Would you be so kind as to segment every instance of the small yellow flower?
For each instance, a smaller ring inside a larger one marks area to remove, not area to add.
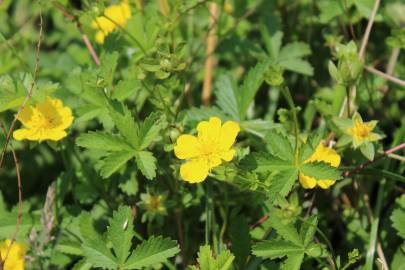
[[[329,164],[334,167],[338,167],[340,165],[341,157],[337,154],[335,150],[324,146],[322,142],[317,146],[315,151],[304,163],[312,162],[317,161],[322,161]],[[311,189],[317,186],[317,185],[323,189],[327,189],[337,181],[333,180],[323,179],[318,180],[312,177],[307,176],[300,172],[299,176],[299,180],[302,186],[307,189]]]
[[[375,127],[378,121],[363,122],[362,118],[361,118],[360,114],[356,113],[353,115],[352,122],[352,126],[345,129],[344,132],[353,138],[353,144],[354,148],[356,148],[361,145],[365,142],[371,142],[376,141],[382,138],[379,134],[371,132]]]
[[[177,158],[186,160],[188,161],[181,165],[180,172],[181,177],[186,181],[192,183],[198,183],[204,181],[208,175],[209,171],[213,168],[219,166],[223,161],[231,161],[233,158],[236,152],[232,147],[240,130],[238,122],[228,121],[221,125],[221,120],[217,117],[212,117],[207,121],[201,121],[197,127],[198,136],[186,135],[181,135],[177,140],[176,146],[174,148],[174,152]]]
[[[13,132],[14,139],[19,140],[28,139],[26,140],[37,141],[50,140],[57,141],[67,136],[65,129],[71,126],[73,119],[72,112],[69,107],[64,107],[61,100],[48,97],[45,101],[36,105],[35,107],[31,106],[25,107],[20,114],[18,120],[22,123],[24,127]]]
[[[24,270],[24,258],[26,251],[26,246],[22,244],[19,244],[14,242],[7,256],[8,249],[11,243],[11,240],[6,240],[1,242],[0,243],[0,253],[2,260],[6,259],[4,264],[3,266],[3,270]]]
[[[97,43],[103,44],[106,36],[115,30],[118,26],[125,27],[127,23],[127,21],[131,16],[130,6],[129,5],[128,0],[125,0],[121,3],[116,5],[112,5],[106,8],[104,12],[105,16],[101,16],[96,18],[92,23],[92,27],[99,30],[96,33],[95,38]]]

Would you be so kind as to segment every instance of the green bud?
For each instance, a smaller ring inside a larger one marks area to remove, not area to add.
[[[271,86],[279,86],[284,82],[283,73],[284,72],[282,68],[279,66],[274,64],[270,66],[268,71],[265,73],[264,78],[267,83]]]

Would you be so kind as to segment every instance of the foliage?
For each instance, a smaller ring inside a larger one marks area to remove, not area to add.
[[[4,154],[0,162],[0,243],[7,243],[1,250],[1,261],[6,246],[15,240],[14,250],[25,250],[17,256],[20,266],[25,259],[25,269],[178,269],[201,270],[328,269],[343,270],[402,269],[405,264],[405,241],[404,150],[405,146],[404,93],[405,4],[399,0],[380,1],[366,0],[317,1],[297,0],[138,0],[56,1],[3,0],[0,4],[0,149]],[[317,183],[313,188],[303,185],[303,176]],[[185,182],[185,167],[196,177]],[[328,161],[325,153],[333,153],[334,165]]]

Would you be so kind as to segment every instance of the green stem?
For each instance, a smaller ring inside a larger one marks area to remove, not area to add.
[[[346,101],[347,109],[347,116],[349,119],[351,114],[350,105],[350,89],[349,87],[345,87],[346,89],[347,103]]]
[[[295,144],[294,151],[295,155],[296,163],[298,163],[298,145],[299,137],[298,139],[299,133],[299,125],[296,112],[296,108],[291,94],[289,89],[286,86],[281,88],[282,89],[282,93],[284,96],[291,110],[293,120],[294,124],[294,128]]]
[[[209,181],[207,181],[205,193],[206,201],[205,213],[206,217],[205,224],[205,245],[209,245],[210,243],[211,221],[211,217],[212,219],[211,212],[211,205],[210,207],[211,201],[211,189]]]

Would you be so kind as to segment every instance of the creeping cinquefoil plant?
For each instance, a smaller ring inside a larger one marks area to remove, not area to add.
[[[50,1],[0,0],[0,270],[88,270],[92,269],[217,270],[403,270],[405,263],[405,122],[404,118],[405,56],[405,3],[401,0],[316,1],[258,0],[54,0]]]

